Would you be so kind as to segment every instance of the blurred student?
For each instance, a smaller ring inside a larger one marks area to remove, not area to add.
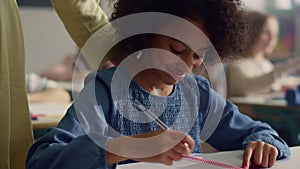
[[[204,52],[198,55],[182,42],[173,38],[157,34],[143,35],[130,38],[120,43],[120,51],[112,57],[120,59],[128,58],[129,54],[141,47],[162,49],[174,54],[166,59],[161,54],[159,59],[151,59],[153,55],[146,52],[132,58],[136,65],[155,63],[161,64],[169,73],[156,69],[149,69],[143,70],[136,75],[130,83],[129,90],[124,97],[113,98],[112,77],[117,68],[113,68],[95,72],[88,77],[84,88],[59,125],[33,145],[28,155],[27,168],[116,168],[117,164],[130,162],[128,160],[162,163],[169,165],[182,158],[182,154],[198,153],[202,152],[200,134],[206,118],[211,110],[213,114],[221,113],[221,119],[217,128],[207,141],[219,150],[245,149],[243,164],[245,168],[249,167],[251,158],[254,164],[265,167],[271,167],[277,159],[288,157],[290,153],[287,146],[274,130],[264,123],[254,121],[239,112],[236,107],[217,94],[211,89],[207,80],[201,76],[190,76],[191,69],[202,65]],[[113,19],[117,19],[130,14],[153,11],[168,13],[179,16],[192,23],[208,35],[224,58],[230,54],[234,55],[240,52],[239,45],[243,40],[244,26],[241,8],[241,1],[215,0],[190,1],[176,0],[170,1],[152,0],[144,1],[121,0],[116,1]],[[166,101],[166,108],[158,118],[171,127],[165,131],[153,121],[142,122],[130,120],[140,113],[129,110],[126,114],[117,108],[126,108],[127,102],[137,100],[148,107],[160,108],[156,105]],[[188,95],[192,93],[192,100],[188,102],[183,101],[187,96],[183,93],[183,89],[179,86],[184,79],[191,79],[197,87],[185,86],[188,90]],[[81,9],[93,6],[99,8],[93,1],[70,0],[68,4]],[[174,22],[164,22],[155,28],[159,29],[180,28],[175,19]],[[199,51],[204,51],[212,44],[202,43],[195,45]],[[189,107],[195,110],[196,118],[188,119],[193,111],[188,111]],[[115,89],[124,87],[124,83],[118,83]],[[96,143],[92,138],[99,138],[100,144]],[[151,105],[151,99],[155,99],[157,104]],[[88,122],[81,126],[80,119]],[[193,39],[192,35],[187,32],[188,39]],[[90,124],[88,120],[96,120],[96,123]],[[55,7],[62,9],[69,8],[68,6]],[[90,14],[94,11],[86,11],[82,14]],[[120,80],[126,80],[126,76],[121,76]],[[96,103],[92,100],[96,94]],[[225,108],[220,111],[213,108]],[[162,138],[162,140],[151,140],[155,138]],[[58,0],[58,4],[63,5],[62,1]],[[130,70],[130,69],[122,69],[119,71]],[[191,124],[192,129],[186,124]],[[181,62],[188,66],[182,66]],[[122,154],[114,152],[116,150]],[[182,115],[181,108],[184,110]]]
[[[61,60],[61,61],[54,65],[48,68],[47,68],[40,73],[40,76],[49,79],[56,81],[63,82],[71,82],[75,78],[79,79],[83,79],[86,75],[92,71],[92,69],[88,61],[84,56],[79,53],[75,54],[68,55]],[[109,61],[104,64],[102,64],[99,68],[100,70],[108,68],[114,66],[114,64]]]
[[[55,81],[71,81],[73,76],[75,63],[76,63],[77,56],[74,54],[70,55],[68,55],[63,58],[60,62],[44,70],[40,73],[41,76]]]
[[[19,15],[18,6],[16,0],[1,0],[0,3],[0,139],[1,137],[0,146],[0,169],[25,169],[25,160],[28,149],[33,142],[32,130],[30,121],[28,105],[25,87],[25,55],[22,28]]]
[[[276,46],[278,39],[279,23],[275,16],[265,14],[255,11],[248,11],[248,18],[250,27],[248,33],[250,40],[249,47],[244,52],[240,59],[232,61],[227,64],[227,78],[228,96],[243,96],[259,94],[266,93],[270,93],[273,89],[275,82],[282,78],[284,76],[300,68],[300,60],[291,60],[279,65],[273,65],[268,58],[273,52]]]
[[[30,73],[26,74],[26,85],[28,100],[30,103],[39,102],[51,102],[66,103],[70,103],[71,99],[69,93],[64,89],[58,85],[58,83],[52,80],[42,77],[37,74],[33,73]]]

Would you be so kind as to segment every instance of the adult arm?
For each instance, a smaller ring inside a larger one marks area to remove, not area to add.
[[[104,12],[99,5],[100,0],[51,0],[52,4],[59,16],[63,22],[65,27],[72,38],[79,48],[82,48],[86,42],[91,36],[94,33],[103,26],[108,23],[108,19]]]

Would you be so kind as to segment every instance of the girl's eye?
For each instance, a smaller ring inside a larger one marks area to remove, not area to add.
[[[199,59],[203,59],[205,55],[205,53],[201,55],[195,54],[194,53],[194,58],[198,60]]]
[[[185,53],[184,52],[184,50],[179,50],[172,48],[171,47],[171,52],[178,55],[179,54]]]
[[[175,44],[171,45],[171,47],[170,48],[172,53],[176,54],[180,54],[184,53],[185,49],[186,49],[185,45],[181,44],[176,42]]]

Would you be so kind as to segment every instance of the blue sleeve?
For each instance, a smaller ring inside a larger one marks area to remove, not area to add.
[[[96,144],[92,141],[88,135],[75,136],[67,131],[59,128],[53,128],[49,133],[34,144],[31,148],[27,157],[27,161],[26,168],[31,169],[39,169],[43,168],[54,169],[99,169],[114,168],[106,166],[106,152]]]
[[[209,118],[209,114],[213,114],[211,121],[218,121],[218,124],[214,131],[211,135],[206,141],[210,144],[216,148],[221,151],[225,151],[241,149],[245,149],[248,143],[252,141],[261,141],[270,144],[274,146],[278,149],[279,154],[277,159],[285,158],[290,156],[290,151],[288,145],[279,136],[276,131],[271,128],[268,124],[253,120],[244,114],[240,113],[236,105],[225,99],[210,88],[208,82],[204,79],[198,78],[197,80],[200,87],[200,94],[201,100],[200,109],[205,114],[203,118],[207,120]]]
[[[101,93],[102,97],[96,99],[96,107],[92,99],[93,99],[91,93],[95,93],[95,89],[89,86],[97,83],[92,82],[86,87],[85,87],[73,104],[68,110],[67,113],[56,128],[51,129],[48,133],[32,145],[28,154],[26,162],[26,168],[31,169],[45,169],[43,168],[52,169],[99,169],[116,168],[116,165],[110,166],[106,166],[106,155],[105,146],[101,146],[91,139],[89,131],[91,127],[81,123],[79,119],[81,115],[77,112],[85,113],[81,119],[86,119],[87,116],[95,117],[100,124],[96,126],[97,128],[97,133],[101,138],[101,140],[106,146],[111,137],[106,136],[109,124],[107,123],[109,104],[106,87],[98,83],[96,87],[99,93]],[[103,109],[106,114],[100,114],[97,111],[97,107]],[[106,100],[101,100],[101,98],[106,98]],[[97,103],[101,101],[101,105]]]

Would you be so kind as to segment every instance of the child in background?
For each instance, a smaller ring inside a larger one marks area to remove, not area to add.
[[[278,39],[279,23],[276,17],[255,11],[248,11],[247,16],[250,26],[248,35],[246,35],[250,37],[249,47],[247,48],[239,59],[228,62],[227,67],[227,77],[228,97],[237,96],[243,96],[261,94],[265,93],[269,93],[275,89],[275,83],[283,77],[300,69],[300,59],[291,59],[284,63],[277,65],[273,65],[268,58],[273,52],[276,46]]]

